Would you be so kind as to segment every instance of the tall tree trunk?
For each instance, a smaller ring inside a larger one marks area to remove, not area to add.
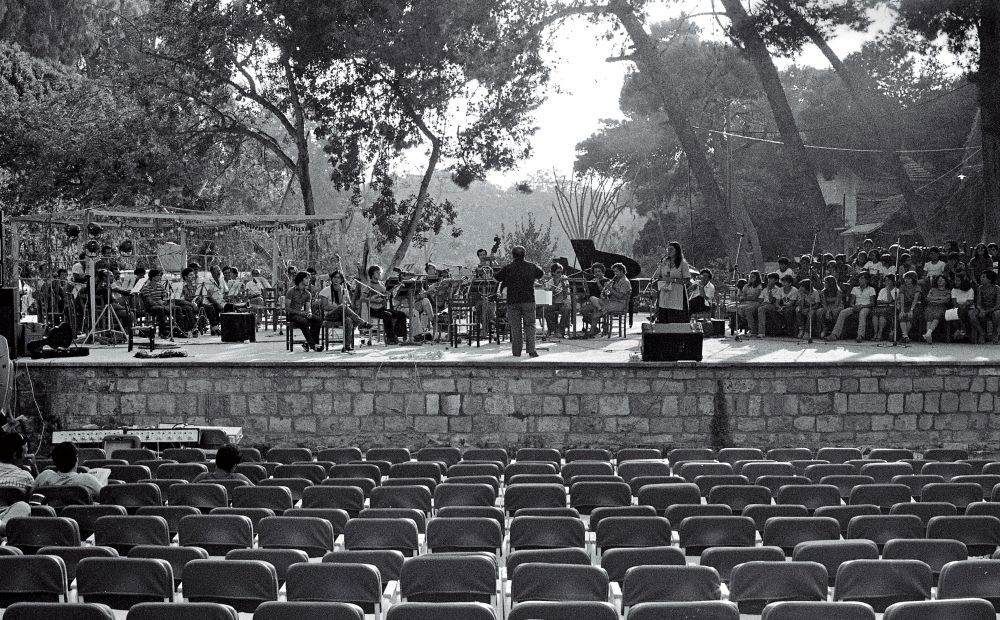
[[[294,140],[296,148],[296,168],[295,173],[298,179],[305,215],[316,215],[313,189],[311,179],[308,132],[305,125],[305,112],[302,105],[294,72],[289,58],[286,54],[282,60],[293,113]],[[308,255],[307,262],[314,263],[319,255],[319,247],[316,228],[313,222],[309,222],[307,226],[308,232]]]
[[[672,77],[664,66],[655,41],[645,30],[632,7],[624,0],[612,0],[608,8],[620,21],[636,48],[636,62],[642,72],[647,75],[659,94],[661,103],[671,126],[685,152],[704,202],[726,247],[726,253],[731,264],[736,264],[737,259],[742,269],[755,268],[764,262],[756,227],[744,206],[736,201],[727,206],[727,201],[705,152],[704,145],[699,139],[689,119],[682,98],[673,85]],[[744,246],[746,253],[739,257],[735,256],[737,233],[746,234]]]
[[[791,169],[799,180],[805,193],[806,205],[813,213],[811,225],[821,229],[825,223],[828,209],[820,188],[816,170],[803,142],[776,67],[766,45],[757,29],[754,19],[748,15],[740,0],[720,0],[732,24],[735,37],[743,43],[744,49],[760,80],[784,145],[784,150]]]
[[[985,242],[994,241],[1000,237],[1000,6],[996,0],[981,0],[979,32],[980,61],[976,79],[979,92],[979,100],[982,117],[982,155],[983,167],[982,174],[984,189],[984,216],[981,240]]]
[[[919,196],[903,164],[901,155],[895,152],[894,141],[879,119],[885,116],[879,113],[885,108],[879,96],[863,76],[857,76],[845,66],[816,27],[791,6],[788,0],[771,0],[791,21],[793,25],[807,34],[812,42],[825,56],[851,96],[862,116],[863,124],[873,144],[882,150],[904,198],[904,203],[925,242],[935,243],[940,235],[940,228],[932,225],[927,202]]]

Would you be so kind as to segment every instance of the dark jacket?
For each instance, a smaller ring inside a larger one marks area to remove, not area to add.
[[[544,273],[538,265],[523,259],[515,259],[512,263],[505,266],[496,274],[495,279],[501,282],[507,289],[507,304],[534,303],[534,281],[543,277]]]

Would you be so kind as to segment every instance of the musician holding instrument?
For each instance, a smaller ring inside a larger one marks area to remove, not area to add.
[[[163,272],[158,269],[150,269],[147,274],[148,280],[141,288],[139,294],[148,313],[156,320],[161,338],[169,338],[168,323],[172,305],[170,299],[169,284],[162,281]],[[181,310],[178,306],[173,306],[173,311],[175,318]]]
[[[329,285],[323,288],[319,293],[314,304],[314,311],[325,320],[336,325],[342,325],[345,337],[342,352],[350,352],[354,350],[354,337],[355,327],[370,328],[371,324],[365,321],[351,308],[350,293],[346,286],[344,277],[341,271],[335,270],[329,274]]]
[[[392,309],[389,304],[389,294],[382,280],[383,272],[381,267],[377,265],[371,265],[367,271],[369,282],[368,287],[362,293],[362,298],[368,300],[371,317],[383,319],[386,344],[391,345],[399,344],[399,339],[406,337],[406,314],[398,310]]]
[[[587,281],[587,296],[581,307],[581,315],[590,326],[590,330],[584,333],[584,337],[595,337],[600,331],[600,319],[604,312],[602,297],[605,286],[609,281],[605,276],[605,265],[599,262],[594,262],[589,269],[593,278]]]
[[[302,271],[296,274],[293,279],[293,285],[285,294],[285,304],[286,320],[289,324],[289,328],[298,327],[302,332],[306,341],[302,348],[306,351],[314,350],[318,352],[322,352],[322,347],[319,343],[319,338],[322,327],[322,318],[313,314],[312,309],[312,296],[309,290],[310,273]]]
[[[657,312],[657,323],[684,323],[689,321],[689,312],[687,304],[687,284],[690,280],[690,268],[684,257],[680,243],[673,241],[668,244],[667,253],[661,260],[652,278],[657,282],[658,293]]]
[[[433,307],[428,297],[428,290],[426,284],[426,276],[415,274],[405,274],[401,273],[401,286],[396,296],[408,314],[414,341],[419,342],[431,342],[433,338],[431,323],[434,313]],[[402,292],[405,287],[406,292]]]
[[[184,314],[190,313],[195,321],[189,325],[185,319],[177,322],[183,331],[190,332],[196,329],[198,310],[203,309],[211,327],[218,325],[219,318],[214,306],[205,303],[205,284],[198,281],[197,273],[192,267],[187,267],[182,271],[181,276],[184,283],[181,292],[181,299],[175,301],[175,306],[181,308]]]
[[[548,336],[555,336],[562,339],[569,330],[572,317],[570,286],[569,280],[564,274],[563,265],[554,262],[550,267],[550,276],[544,283],[543,288],[553,292],[552,303],[544,309],[544,313]]]

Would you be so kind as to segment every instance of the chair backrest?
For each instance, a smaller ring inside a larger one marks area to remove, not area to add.
[[[43,547],[50,546],[78,546],[82,543],[77,523],[71,519],[62,517],[20,517],[11,519],[6,524],[7,544],[18,548],[25,554],[33,554]]]
[[[275,469],[273,477],[280,478],[303,478],[309,480],[315,484],[318,484],[327,477],[327,470],[322,466],[315,463],[294,463],[278,465]]]
[[[686,518],[693,516],[731,516],[734,514],[732,508],[725,504],[709,504],[697,505],[679,504],[670,507],[664,512],[664,516],[673,524],[678,524]]]
[[[163,560],[169,563],[171,567],[175,583],[179,583],[182,579],[184,569],[189,562],[199,559],[209,559],[208,551],[200,547],[192,546],[165,546],[140,545],[132,548],[128,553],[128,558],[147,558]]]
[[[767,450],[766,457],[771,460],[789,462],[795,460],[809,460],[813,459],[813,451],[808,448],[800,447],[798,448],[775,448]]]
[[[835,519],[828,517],[772,517],[766,521],[762,533],[763,544],[777,546],[783,549],[786,554],[790,554],[798,543],[807,541],[824,540],[838,540],[840,536],[840,524]]]
[[[746,463],[736,472],[745,476],[752,482],[763,476],[791,476],[795,475],[795,471],[794,466],[786,462],[764,461]]]
[[[838,569],[845,562],[860,559],[878,559],[880,551],[878,546],[871,540],[833,540],[811,541],[802,542],[795,546],[791,558],[796,561],[808,561],[820,563],[826,568],[829,580],[829,585],[834,585]]]
[[[928,565],[917,560],[883,560],[851,560],[840,565],[836,579],[835,600],[859,601],[871,605],[877,613],[882,613],[891,604],[903,601],[917,601],[930,599],[933,577]]]
[[[127,513],[123,507],[115,505],[98,505],[78,506],[68,506],[63,509],[60,516],[76,521],[82,539],[89,538],[94,532],[95,523],[97,519],[103,516],[125,516]]]
[[[208,472],[208,468],[204,463],[196,462],[185,462],[183,463],[165,463],[158,466],[155,470],[156,477],[162,479],[182,479],[191,482],[200,474]]]
[[[251,613],[263,602],[277,600],[278,589],[276,572],[273,566],[265,562],[254,560],[194,560],[186,566],[182,585],[185,599],[194,602],[213,602],[231,605],[240,613]]]
[[[894,477],[889,481],[893,484],[902,484],[908,486],[912,497],[920,501],[924,487],[933,483],[941,483],[945,482],[944,478],[939,475],[911,474],[892,476]]]
[[[978,484],[982,487],[984,499],[989,499],[992,495],[993,489],[1000,485],[1000,474],[994,474],[990,475],[984,474],[976,475],[962,475],[956,476],[951,479],[951,483],[973,483]]]
[[[522,549],[528,549],[584,547],[586,530],[582,520],[571,517],[516,516],[510,521],[509,532],[509,543],[511,550]]]
[[[499,525],[494,519],[483,517],[468,517],[464,518],[435,518],[428,521],[426,537],[427,548],[433,552],[461,552],[482,551],[498,553],[502,546],[503,534]]]
[[[152,476],[149,468],[143,465],[112,465],[107,467],[110,471],[110,479],[117,480],[127,483],[139,482],[143,480],[150,480]]]
[[[938,599],[980,598],[989,601],[994,608],[1000,608],[1000,572],[997,561],[993,559],[968,559],[949,562],[940,569],[940,578],[938,584]]]
[[[641,548],[622,548],[610,549],[602,553],[600,566],[608,573],[609,580],[613,582],[621,582],[630,568],[637,566],[684,566],[686,561],[684,554],[679,548],[668,546],[657,546]]]
[[[763,534],[764,526],[769,519],[777,517],[809,517],[808,511],[804,506],[792,504],[765,504],[752,504],[748,505],[742,510],[741,515],[753,519],[757,531]]]
[[[233,549],[249,548],[253,547],[253,539],[254,535],[252,523],[248,517],[236,515],[208,514],[187,516],[180,520],[178,534],[179,544],[183,546],[196,546],[204,548],[210,555],[221,556]]]
[[[516,485],[535,484],[555,484],[565,486],[566,483],[562,475],[553,473],[520,473],[506,476],[505,481],[507,487],[512,487]],[[552,465],[547,463],[542,463],[539,465]],[[522,464],[526,466],[532,464]]]
[[[512,551],[508,556],[506,562],[507,574],[512,575],[515,569],[522,564],[532,563],[565,564],[586,566],[592,564],[589,555],[583,548],[561,548],[559,549],[529,549]]]
[[[255,484],[268,477],[268,470],[262,465],[255,462],[244,462],[237,465],[233,468],[233,473],[243,474]]]
[[[238,615],[235,609],[227,605],[212,603],[170,602],[172,603],[140,603],[132,607],[129,611],[126,620],[173,620],[177,618],[187,618],[193,620],[238,620]]]
[[[259,560],[270,564],[275,568],[279,586],[285,582],[288,569],[292,564],[308,562],[310,557],[303,551],[295,549],[266,549],[256,548],[254,549],[235,549],[226,553],[225,558],[229,560]]]
[[[307,462],[312,460],[312,455],[310,450],[305,448],[272,448],[265,453],[268,461],[284,464],[290,464],[298,462]]]
[[[709,492],[707,498],[709,504],[719,504],[729,506],[733,512],[740,513],[747,505],[756,504],[770,504],[772,499],[771,491],[766,487],[755,485],[720,485],[712,488]]]
[[[880,459],[889,462],[915,458],[912,450],[893,448],[877,448],[870,451],[867,458],[871,460]]]
[[[440,482],[442,477],[442,466],[437,462],[426,462],[412,462],[395,463],[390,467],[389,478],[423,477],[430,478],[435,480],[435,482]]]
[[[691,461],[714,461],[716,457],[714,449],[709,448],[674,448],[667,452],[667,459],[675,470],[679,464]]]
[[[47,486],[39,487],[34,490],[34,494],[40,495],[45,498],[45,504],[59,510],[67,506],[74,505],[89,505],[94,503],[90,493],[86,488],[75,485],[65,485],[61,486]]]
[[[326,478],[319,484],[326,486],[356,487],[361,489],[366,499],[377,485],[374,481],[366,477],[355,477],[353,478]]]
[[[883,616],[883,620],[951,620],[957,618],[964,620],[994,620],[996,616],[993,606],[987,601],[976,598],[965,599],[943,600],[895,603],[888,608]]]
[[[718,573],[713,567],[696,565],[686,566],[639,566],[631,568],[626,572],[622,589],[624,606],[629,607],[646,602],[681,602],[688,601],[721,600],[721,581]]]
[[[611,451],[603,448],[569,448],[564,453],[564,459],[567,464],[577,461],[601,461],[610,463],[612,458]]]
[[[667,518],[655,516],[625,516],[604,518],[596,529],[596,545],[599,550],[633,547],[648,547],[669,546],[671,542],[671,523]]]
[[[823,477],[831,475],[855,475],[858,473],[856,469],[850,465],[842,463],[827,463],[825,464],[814,464],[807,466],[804,470],[802,475],[808,478],[814,483],[820,483]]]
[[[160,545],[165,546],[170,544],[170,536],[165,518],[155,516],[133,516],[106,516],[98,518],[95,524],[95,544],[114,548],[122,555],[126,555],[131,548],[137,545]]]
[[[378,487],[371,492],[369,505],[374,508],[413,508],[429,514],[432,507],[432,496],[430,491],[424,486],[407,485],[403,486]]]
[[[945,502],[924,502],[905,502],[894,505],[890,510],[890,515],[915,515],[920,519],[924,526],[928,523],[930,519],[936,516],[958,516],[958,510],[953,504]]]
[[[484,555],[449,555],[426,555],[404,561],[400,578],[400,594],[406,601],[427,602],[476,602],[489,603],[496,590],[496,564]]]
[[[519,509],[533,507],[546,508],[566,506],[565,488],[559,484],[525,484],[512,486],[506,489],[504,499],[505,509],[508,514],[513,514]]]
[[[450,506],[492,506],[496,503],[497,491],[493,486],[486,484],[454,484],[450,483],[437,486],[434,491],[434,506],[437,510]]]
[[[780,548],[769,546],[761,546],[757,547],[713,547],[705,550],[702,554],[699,565],[713,567],[718,573],[722,582],[728,583],[734,567],[745,562],[754,561],[785,561],[785,554]]]
[[[689,517],[679,524],[678,532],[680,545],[688,555],[700,555],[705,549],[718,546],[735,547],[753,547],[755,539],[756,529],[753,519],[743,516],[720,517],[707,516],[703,517]]]
[[[68,600],[68,584],[66,568],[61,558],[55,556],[35,555],[0,555],[0,607],[6,607],[15,602],[56,602]]]
[[[832,464],[843,464],[850,460],[862,459],[863,455],[861,450],[856,448],[830,447],[821,447],[816,454],[815,458],[825,460]]]
[[[382,477],[381,471],[378,466],[372,463],[354,462],[355,463],[337,464],[327,470],[329,478],[353,478],[362,477],[371,479],[377,486],[380,482]]]
[[[674,466],[674,473],[682,477],[689,482],[694,482],[696,477],[704,475],[732,475],[735,473],[732,464],[712,461],[713,462],[689,461]]]
[[[370,614],[381,605],[382,593],[382,581],[377,568],[366,564],[300,563],[289,567],[286,584],[287,600],[292,601],[318,601],[341,602],[357,605]]]
[[[915,539],[924,538],[925,526],[922,520],[917,515],[892,514],[888,515],[865,515],[854,517],[850,522],[848,528],[848,539],[866,539],[875,542],[881,551],[887,541],[895,539]]]
[[[742,614],[759,614],[768,603],[785,600],[806,601],[822,601],[827,599],[828,576],[825,568],[820,564],[813,562],[769,562],[751,561],[738,565],[732,569],[730,581],[730,601],[736,602]]]
[[[568,481],[577,476],[588,475],[614,475],[614,469],[610,461],[604,460],[583,460],[581,459],[568,462],[561,468],[561,475]]]
[[[579,510],[581,514],[590,514],[594,508],[605,507],[623,507],[631,505],[632,496],[630,487],[623,482],[576,482],[570,486],[570,506]]]
[[[386,461],[392,464],[406,462],[411,460],[411,455],[409,449],[400,447],[377,447],[368,449],[365,454],[365,460],[370,461]]]
[[[865,484],[854,486],[850,492],[848,504],[873,504],[878,506],[887,514],[894,504],[910,501],[911,495],[911,490],[907,485],[891,484]]]
[[[293,499],[290,490],[284,487],[276,486],[252,486],[248,487],[240,487],[233,490],[232,499],[233,508],[264,508],[272,510],[277,514],[283,513],[284,511],[293,507]]]
[[[357,461],[363,460],[363,452],[357,447],[342,447],[338,448],[328,448],[322,449],[317,452],[317,460],[322,461],[330,461],[339,464],[345,464]]]
[[[168,502],[173,505],[193,506],[206,513],[213,508],[229,506],[228,492],[224,486],[218,484],[204,483],[188,483],[190,484],[176,485],[171,487],[168,492]]]
[[[841,506],[840,490],[834,485],[811,484],[809,485],[787,485],[779,488],[774,501],[779,504],[786,504],[803,505],[811,513],[821,506]]]
[[[422,462],[437,462],[444,463],[447,468],[456,464],[462,460],[462,453],[457,447],[445,447],[429,446],[418,450],[415,456],[416,460]]]
[[[858,472],[862,475],[867,475],[872,477],[876,484],[886,484],[891,482],[893,477],[901,475],[909,475],[921,472],[914,472],[910,464],[902,462],[888,462],[884,463],[878,462],[863,465]]]
[[[407,556],[415,555],[419,547],[418,542],[418,533],[415,523],[408,519],[370,519],[356,518],[348,521],[344,536],[345,549],[395,549]]]
[[[599,567],[561,564],[533,563],[526,563],[518,566],[512,573],[511,601],[515,604],[522,601],[607,601],[609,582],[607,573]]]
[[[122,459],[131,464],[142,460],[153,460],[157,458],[156,453],[152,450],[144,448],[125,448],[113,450],[109,457],[112,459]]]
[[[822,484],[829,484],[838,487],[841,493],[841,499],[848,500],[855,487],[874,484],[874,479],[870,476],[834,474],[823,476],[818,483]],[[867,502],[860,501],[862,504]]]
[[[387,487],[400,486],[425,486],[432,494],[439,484],[432,478],[415,478],[408,477],[404,478],[384,478],[379,486]],[[468,483],[482,482],[493,485],[494,480],[491,476],[484,478],[478,478],[474,480],[467,480]],[[499,488],[499,482],[496,487]]]
[[[136,514],[146,516],[161,516],[167,523],[168,531],[172,537],[177,534],[180,520],[186,516],[203,514],[198,508],[192,506],[176,505],[171,505],[167,506],[144,506],[137,509]]]
[[[316,508],[339,509],[343,510],[355,518],[364,507],[365,499],[364,491],[356,487],[350,487],[319,485],[303,489],[301,507],[306,508]],[[377,487],[373,492],[379,490]]]
[[[498,482],[503,474],[503,467],[498,463],[481,463],[461,462],[449,467],[446,473],[449,479],[453,479],[471,476],[489,476],[495,478]]]
[[[719,601],[699,601],[697,602],[674,602],[644,603],[631,608],[625,620],[661,620],[665,618],[688,618],[700,620],[738,620],[740,616],[740,611],[734,603]]]
[[[493,607],[483,603],[472,602],[433,603],[413,602],[407,602],[394,604],[387,613],[386,620],[496,620],[496,615]]]
[[[641,460],[631,460],[623,461],[619,460],[617,470],[619,475],[627,482],[631,481],[633,478],[641,476],[670,476],[671,472],[669,464],[659,459],[645,459]]]
[[[101,489],[99,499],[102,504],[118,505],[132,511],[141,506],[160,506],[164,504],[160,487],[150,482],[115,485],[107,485]]]
[[[516,604],[511,608],[507,620],[577,620],[584,617],[590,620],[615,620],[620,617],[614,606],[607,602],[587,601],[574,601],[570,602],[562,601],[527,601]]]
[[[304,551],[311,557],[321,557],[326,553],[333,550],[335,537],[333,527],[328,520],[316,517],[284,516],[263,518],[258,525],[258,546],[267,549],[296,549]]]
[[[509,456],[505,449],[499,448],[469,448],[462,453],[462,461],[483,461],[498,462],[505,466],[510,462]]]
[[[738,461],[745,460],[765,460],[765,455],[762,450],[755,448],[723,448],[719,450],[717,457],[720,462],[734,464]]]
[[[963,483],[951,482],[926,484],[923,488],[920,496],[921,501],[953,503],[959,511],[964,511],[969,504],[983,500],[983,489],[979,484],[971,482]]]
[[[77,566],[77,592],[79,599],[88,602],[104,604],[114,609],[128,609],[134,605],[143,602],[162,602],[172,600],[174,589],[173,573],[170,564],[164,560],[148,558],[122,558],[93,557],[82,559]]]
[[[31,602],[21,602],[10,605],[4,612],[4,618],[8,620],[49,620],[56,617],[62,620],[114,620],[114,615],[109,608],[102,605],[89,603],[53,603]]]
[[[339,550],[325,554],[321,562],[328,563],[369,564],[378,568],[383,582],[383,587],[390,581],[399,580],[404,562],[406,558],[401,552],[394,550]]]
[[[89,557],[119,557],[119,554],[113,548],[93,545],[85,546],[49,546],[41,548],[38,552],[39,555],[52,555],[61,558],[64,562],[67,574],[68,583],[72,583],[76,577],[76,570],[77,566],[82,559]]]
[[[954,462],[969,458],[968,451],[963,449],[945,448],[932,448],[924,451],[923,458],[927,460],[946,462]]]
[[[275,511],[265,508],[249,508],[231,507],[229,508],[215,508],[210,511],[210,514],[214,515],[218,514],[223,515],[237,515],[249,518],[255,530],[260,520],[266,517],[275,516]]]
[[[922,561],[930,567],[936,584],[943,567],[950,562],[968,560],[968,551],[963,542],[953,540],[900,539],[887,541],[883,549],[882,554],[884,559],[912,559]]]
[[[557,449],[551,448],[521,448],[516,451],[515,461],[546,462],[550,462],[554,464],[558,467],[561,461],[561,455]]]
[[[269,486],[282,487],[287,488],[291,493],[294,502],[301,501],[304,490],[312,486],[312,481],[304,478],[269,478],[259,482],[257,488]]]
[[[958,540],[966,544],[969,554],[975,556],[982,556],[992,554],[1000,543],[1000,518],[989,516],[955,516],[953,517],[934,517],[927,523],[926,538],[931,539],[951,539]]]
[[[674,483],[672,484],[654,484],[643,486],[638,492],[637,498],[640,505],[651,505],[658,514],[662,514],[670,506],[676,504],[701,504],[701,491],[698,486],[692,483]]]
[[[820,601],[782,601],[768,604],[763,610],[760,620],[814,620],[818,618],[835,618],[839,620],[875,620],[876,616],[871,607],[863,603],[842,601],[838,602]]]

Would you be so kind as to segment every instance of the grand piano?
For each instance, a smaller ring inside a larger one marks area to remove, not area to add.
[[[609,273],[612,265],[619,262],[624,265],[632,287],[632,295],[629,305],[629,326],[632,326],[635,300],[640,293],[640,281],[637,279],[641,272],[641,265],[629,256],[597,250],[595,243],[592,239],[571,239],[570,242],[575,252],[579,268],[571,267],[567,259],[563,257],[558,260],[563,266],[573,289],[573,301],[574,315],[577,311],[576,300],[581,296],[585,296],[587,292],[586,278],[592,265],[596,262],[602,263]]]

